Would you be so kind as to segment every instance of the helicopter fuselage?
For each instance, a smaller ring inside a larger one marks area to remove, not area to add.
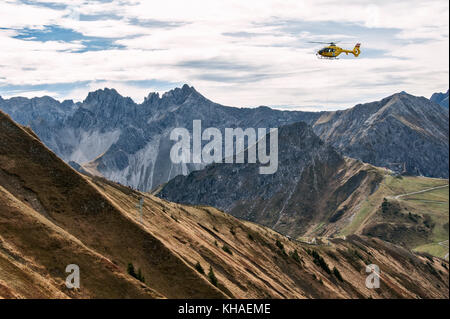
[[[318,51],[317,54],[319,57],[328,58],[332,59],[338,57],[341,53],[345,53],[347,56],[349,52],[350,53],[354,55],[356,58],[360,53],[360,44],[358,43],[353,50],[347,50],[332,44]]]

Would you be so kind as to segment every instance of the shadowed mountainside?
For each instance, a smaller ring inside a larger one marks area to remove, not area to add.
[[[281,127],[278,133],[278,169],[274,174],[264,175],[259,173],[259,163],[231,164],[217,163],[209,165],[205,169],[193,172],[187,176],[179,176],[170,181],[159,191],[158,196],[173,201],[182,203],[210,205],[224,210],[237,217],[260,223],[283,233],[296,237],[329,219],[339,219],[344,211],[348,214],[362,200],[375,190],[382,177],[370,166],[351,159],[345,159],[330,146],[321,141],[307,124],[301,122]],[[247,160],[248,149],[244,158]],[[258,143],[257,147],[265,147]]]

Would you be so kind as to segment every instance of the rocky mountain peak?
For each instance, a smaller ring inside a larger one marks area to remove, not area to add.
[[[405,92],[401,92],[395,94],[388,98],[389,99],[385,103],[381,103],[383,108],[390,108],[393,113],[400,115],[407,115],[416,117],[421,116],[428,117],[437,114],[442,113],[442,109],[438,108],[434,104],[430,103],[430,100],[424,97],[420,97],[411,95]]]
[[[286,125],[279,128],[278,137],[280,154],[281,156],[280,160],[282,160],[283,154],[287,153],[290,155],[298,153],[312,152],[316,152],[323,144],[322,140],[315,134],[311,126],[310,126],[304,122],[299,122],[287,125]]]
[[[449,107],[449,91],[448,89],[446,93],[435,93],[431,96],[430,100],[448,109]]]
[[[64,100],[61,104],[62,107],[66,108],[70,108],[76,105],[73,100]]]
[[[133,112],[136,105],[133,100],[129,97],[124,97],[121,95],[114,89],[104,88],[106,89],[100,89],[93,92],[90,92],[82,104],[82,108],[89,110],[102,117],[119,119],[124,116],[125,112]]]
[[[184,103],[189,97],[199,98],[203,96],[195,90],[195,88],[186,84],[185,84],[180,88],[176,88],[167,92],[162,95],[161,99],[165,99],[170,100],[175,104],[179,105]]]
[[[400,92],[379,101],[358,105],[351,109],[335,112],[324,116],[314,124],[314,131],[326,142],[332,145],[345,155],[378,166],[387,167],[401,173],[439,177],[448,177],[448,111],[424,97],[417,97],[404,92]],[[426,157],[422,154],[431,154]]]
[[[147,97],[144,98],[144,104],[148,104],[147,103],[151,104],[155,102],[156,101],[160,100],[160,96],[159,93],[155,92],[150,92]]]
[[[89,92],[88,96],[86,98],[83,103],[88,104],[102,102],[100,103],[107,102],[111,102],[120,98],[124,98],[114,89],[105,88],[103,89],[99,89],[93,92]]]
[[[41,103],[50,103],[54,104],[55,103],[59,104],[59,102],[53,98],[49,96],[43,96],[41,97],[35,97],[30,100],[33,101],[37,101]]]

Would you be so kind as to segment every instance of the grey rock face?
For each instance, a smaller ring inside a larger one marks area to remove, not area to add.
[[[17,122],[23,125],[29,126],[33,123],[45,121],[49,123],[61,121],[68,116],[74,113],[78,106],[70,100],[67,100],[61,103],[53,98],[46,96],[42,97],[30,99],[21,97],[16,97],[5,100],[0,97],[0,107],[4,112],[8,114]]]
[[[416,97],[402,92],[376,102],[359,105],[347,110],[323,114],[314,124],[314,130],[324,141],[331,144],[343,154],[377,166],[385,167],[408,174],[448,178],[449,153],[449,116],[448,109],[445,109],[423,97]]]
[[[335,212],[341,204],[351,196],[359,186],[366,182],[366,173],[357,174],[352,177],[348,176],[344,177],[346,169],[346,161],[330,145],[326,144],[314,134],[312,128],[305,123],[301,122],[281,127],[279,131],[279,164],[278,169],[273,175],[263,175],[259,174],[258,164],[232,164],[218,163],[212,164],[201,170],[192,172],[187,176],[178,176],[167,183],[158,194],[159,197],[172,201],[181,203],[210,205],[226,211],[240,218],[257,222],[289,235],[298,236],[308,229],[313,224],[325,220]]]
[[[67,162],[71,161],[83,165],[87,164],[108,179],[146,191],[166,182],[179,174],[187,174],[193,170],[203,168],[202,164],[173,164],[170,160],[170,151],[174,142],[170,140],[170,133],[174,127],[183,127],[192,132],[192,120],[201,120],[203,128],[216,127],[223,131],[227,127],[256,128],[260,127],[269,128],[303,120],[310,122],[318,118],[321,113],[279,111],[264,107],[254,109],[227,107],[212,102],[204,97],[192,87],[185,85],[161,95],[152,92],[142,104],[136,104],[129,98],[123,97],[113,89],[107,89],[91,92],[83,102],[69,107],[52,99],[46,103],[40,102],[39,106],[49,105],[46,113],[44,107],[38,107],[39,115],[35,114],[34,99],[18,98],[0,101],[0,108],[21,124],[29,125],[50,149]]]
[[[430,100],[448,109],[449,107],[449,90],[445,93],[435,93],[431,96]]]

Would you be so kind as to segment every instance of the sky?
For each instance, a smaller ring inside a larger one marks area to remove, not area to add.
[[[90,91],[107,87],[114,88],[122,95],[129,96],[139,103],[151,92],[164,92],[187,83],[212,101],[225,105],[243,107],[270,106],[283,109],[328,110],[348,108],[356,104],[377,100],[403,90],[414,95],[430,97],[433,92],[447,91],[449,84],[449,0],[399,0],[395,1],[321,0],[310,1],[292,0],[225,1],[207,0],[142,0],[41,0],[0,0],[0,95],[4,98],[15,96],[31,97],[48,95],[60,100],[69,99],[82,102]],[[315,52],[322,47],[310,41],[340,41],[338,45],[351,50],[358,41],[362,52],[358,58],[349,55],[333,61],[316,58]]]

